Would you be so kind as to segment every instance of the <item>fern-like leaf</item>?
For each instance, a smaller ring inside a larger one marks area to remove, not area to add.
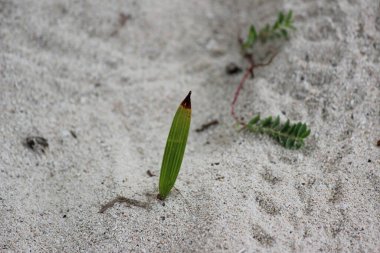
[[[286,15],[282,12],[279,13],[276,21],[272,27],[271,28],[268,24],[264,29],[260,30],[258,37],[263,44],[269,40],[272,40],[280,38],[283,38],[288,39],[288,34],[289,30],[295,30],[295,28],[293,25],[293,18],[292,11],[289,11]]]
[[[251,24],[247,37],[242,45],[243,52],[247,52],[252,49],[252,48],[257,41],[264,43],[268,41],[283,38],[288,39],[290,29],[291,30],[295,30],[295,27],[293,25],[293,15],[291,10],[286,14],[282,13],[284,12],[279,12],[277,19],[273,25],[268,24],[261,29],[257,33],[255,26]]]
[[[264,119],[260,119],[259,114],[249,121],[250,122],[246,125],[246,129],[252,132],[257,133],[262,133],[267,134],[273,138],[277,141],[284,147],[288,149],[298,149],[304,146],[304,139],[310,135],[311,131],[306,124],[301,122],[292,124],[288,119],[285,123],[281,123],[279,116],[278,116],[273,119],[272,116],[268,117]]]
[[[257,34],[256,29],[254,25],[251,25],[246,39],[242,46],[243,46],[243,50],[247,49],[252,47],[257,40]]]

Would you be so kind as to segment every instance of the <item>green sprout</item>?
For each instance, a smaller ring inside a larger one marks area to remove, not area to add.
[[[260,115],[256,115],[246,126],[246,129],[252,132],[259,133],[263,133],[267,134],[273,138],[277,141],[284,147],[288,149],[298,149],[304,146],[304,139],[309,136],[311,131],[306,124],[300,122],[292,125],[288,119],[285,124],[281,123],[278,115],[274,120],[271,116],[260,120]]]
[[[293,25],[293,18],[292,11],[290,11],[286,14],[282,13],[284,12],[279,12],[278,17],[276,21],[272,26],[268,24],[264,27],[257,33],[255,26],[251,24],[246,40],[242,43],[242,48],[243,52],[248,53],[247,51],[251,50],[256,42],[259,41],[264,44],[268,41],[283,38],[288,39],[289,30],[295,30],[295,27]]]
[[[243,122],[239,116],[235,113],[235,106],[240,93],[246,81],[249,77],[254,78],[254,70],[259,67],[263,67],[269,65],[277,54],[277,52],[272,52],[272,55],[268,62],[264,63],[257,63],[255,60],[255,54],[254,47],[258,41],[265,45],[268,42],[283,38],[288,40],[290,31],[296,29],[293,25],[293,15],[291,10],[286,13],[280,11],[277,18],[273,25],[268,24],[259,30],[257,31],[254,25],[250,26],[246,39],[239,39],[241,47],[241,52],[244,58],[248,61],[249,65],[245,72],[236,89],[230,110],[232,116],[236,122],[243,126],[243,129],[256,133],[267,134],[276,140],[284,147],[288,149],[298,149],[304,146],[304,139],[309,136],[311,131],[305,123],[290,123],[289,119],[285,124],[281,123],[279,117],[273,117],[271,116],[261,120],[259,115],[256,116],[247,123]]]
[[[185,150],[190,126],[191,118],[191,90],[189,93],[179,106],[174,117],[169,134],[167,140],[163,158],[162,163],[159,182],[159,190],[158,199],[164,200],[167,196],[173,187],[179,173]]]

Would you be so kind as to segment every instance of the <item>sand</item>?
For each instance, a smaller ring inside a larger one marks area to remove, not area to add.
[[[0,217],[0,252],[376,252],[380,252],[380,148],[375,145],[380,137],[380,73],[380,8],[377,0],[350,1],[247,1],[102,1],[0,0]],[[255,78],[247,81],[238,102],[237,111],[247,119],[259,111],[263,116],[280,115],[282,119],[307,122],[313,131],[304,148],[296,151],[286,150],[268,137],[238,132],[229,111],[234,92],[242,74],[230,76],[225,73],[225,66],[232,61],[244,68],[248,66],[239,54],[238,33],[244,34],[251,23],[260,26],[273,21],[279,10],[294,10],[297,30],[281,47],[277,56],[269,66],[257,69]],[[165,142],[175,110],[190,89],[192,92],[193,118],[186,152],[176,187],[164,203],[156,199],[159,171]],[[149,204],[147,208],[119,203],[99,214],[100,207],[119,195]],[[45,137],[49,145],[47,149],[30,150],[24,143],[27,136]],[[200,133],[194,130],[213,119],[220,123]]]

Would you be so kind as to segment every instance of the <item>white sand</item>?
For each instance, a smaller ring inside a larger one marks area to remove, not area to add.
[[[378,1],[371,0],[353,1],[199,1],[94,1],[0,0],[0,208],[0,252],[311,252],[380,252],[380,148],[375,145],[380,136],[380,86],[380,11]],[[227,76],[223,69],[231,60],[242,66],[246,64],[239,54],[237,39],[239,29],[243,33],[251,23],[263,25],[272,21],[278,11],[293,9],[298,30],[283,46],[272,64],[256,71],[256,78],[248,81],[239,99],[237,111],[247,117],[258,111],[263,115],[278,115],[309,123],[313,131],[303,150],[287,151],[268,137],[236,132],[229,111],[229,105],[241,76]],[[145,172],[149,170],[158,175],[166,138],[174,112],[189,90],[192,90],[193,120],[184,162],[176,186],[180,190],[173,192],[163,205],[153,198],[149,210],[117,204],[102,214],[98,213],[100,206],[118,195],[142,201],[157,191],[158,177],[149,177]],[[50,146],[45,154],[39,154],[25,147],[22,142],[29,134],[46,137]],[[194,131],[203,124],[214,119],[221,123],[199,134]],[[120,13],[131,16],[121,28],[118,22]],[[70,130],[76,131],[77,140],[70,134]]]

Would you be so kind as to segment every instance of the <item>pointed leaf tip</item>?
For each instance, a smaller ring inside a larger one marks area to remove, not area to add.
[[[189,109],[191,109],[191,93],[193,92],[189,91],[188,95],[186,97],[182,102],[181,104],[184,108]]]

